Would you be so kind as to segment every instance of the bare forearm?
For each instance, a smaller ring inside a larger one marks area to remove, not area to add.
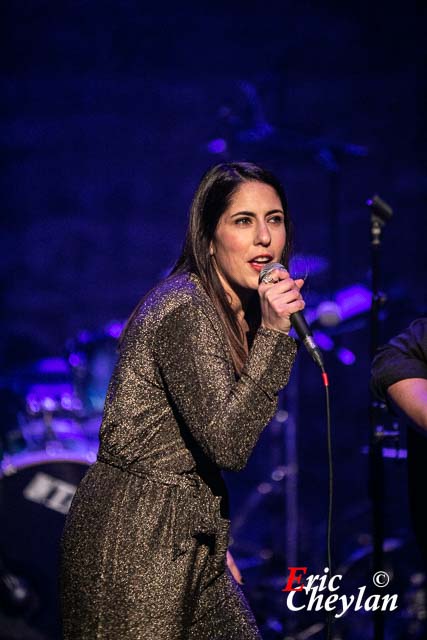
[[[427,379],[419,378],[410,378],[395,383],[388,388],[388,393],[391,398],[407,415],[410,419],[427,432]]]

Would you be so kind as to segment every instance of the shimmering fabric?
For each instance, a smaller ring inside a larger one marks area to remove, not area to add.
[[[247,640],[261,637],[243,595],[226,568],[229,522],[227,494],[220,469],[238,470],[243,468],[261,432],[276,410],[278,390],[286,384],[296,352],[295,342],[285,334],[259,328],[240,379],[236,381],[228,346],[216,311],[196,275],[181,275],[162,283],[144,299],[126,335],[108,391],[101,430],[99,457],[79,486],[68,516],[62,542],[62,601],[65,640],[204,640]]]

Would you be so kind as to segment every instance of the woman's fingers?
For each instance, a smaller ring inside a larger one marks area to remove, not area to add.
[[[229,550],[227,550],[227,555],[226,557],[227,561],[227,565],[234,578],[238,584],[242,585],[244,582],[242,575],[234,560],[233,556]]]
[[[287,271],[283,269],[274,269],[267,277],[272,282],[261,282],[258,288],[260,298],[262,314],[262,326],[269,328],[277,329],[287,333],[290,328],[290,315],[305,308],[305,303],[301,295],[300,290],[304,284],[304,278],[292,279]]]
[[[284,306],[298,300],[303,300],[301,295],[299,289],[296,288],[289,291],[272,296],[269,298],[267,298],[270,304],[275,305]]]
[[[260,286],[265,285],[270,285],[276,283],[281,280],[285,279],[289,277],[289,272],[285,269],[280,269],[276,268],[266,274],[260,284]]]
[[[300,298],[281,305],[279,304],[275,311],[279,314],[283,312],[289,315],[298,311],[302,311],[305,307],[304,299]]]
[[[261,287],[259,292],[267,298],[265,299],[272,300],[278,296],[282,296],[288,292],[295,291],[298,296],[303,283],[303,281],[298,287],[298,281],[294,281],[292,278],[288,277],[281,280],[276,283],[268,285],[269,284],[265,285],[265,289],[261,291]]]
[[[293,281],[287,269],[282,269],[275,269],[265,275],[266,279],[261,282],[260,285],[267,285],[276,284],[280,281],[291,280],[301,289],[305,282],[303,278],[298,278]]]

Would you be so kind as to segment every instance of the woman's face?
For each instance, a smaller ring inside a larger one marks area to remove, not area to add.
[[[229,206],[220,217],[209,252],[214,256],[220,279],[225,289],[234,292],[241,298],[247,290],[257,290],[260,270],[269,262],[280,262],[286,240],[283,206],[275,189],[269,185],[254,180],[242,184],[236,192]]]

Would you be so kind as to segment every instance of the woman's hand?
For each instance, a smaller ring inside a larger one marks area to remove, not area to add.
[[[300,293],[300,290],[304,283],[303,279],[293,280],[285,269],[275,269],[269,274],[273,282],[271,283],[261,283],[258,288],[260,299],[262,318],[261,326],[265,328],[277,330],[285,333],[289,333],[291,326],[290,315],[305,308],[305,303]]]
[[[238,584],[240,585],[244,584],[244,583],[241,572],[237,566],[231,553],[228,549],[226,558],[227,560],[227,565],[231,573]]]

